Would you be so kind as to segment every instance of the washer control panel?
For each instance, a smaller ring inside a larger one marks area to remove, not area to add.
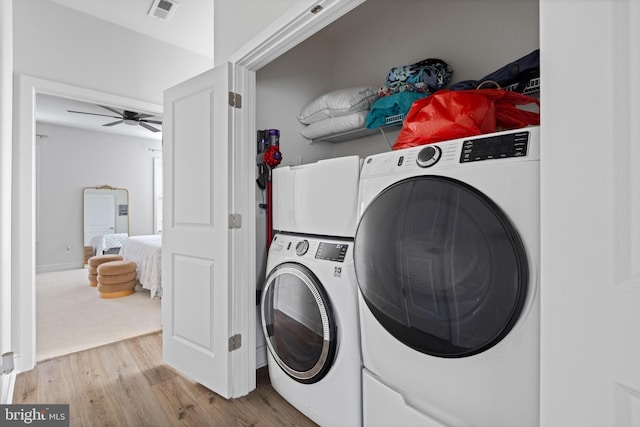
[[[291,256],[312,259],[323,260],[342,263],[346,262],[352,240],[344,240],[340,239],[332,240],[321,240],[313,236],[309,237],[305,236],[298,236],[283,234],[278,234],[273,238],[268,253],[273,254],[282,252]]]
[[[320,259],[339,262],[344,262],[347,251],[349,245],[345,243],[334,243],[320,242],[315,257],[316,259]]]

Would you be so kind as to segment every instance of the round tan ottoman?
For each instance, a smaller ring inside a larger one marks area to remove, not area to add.
[[[87,261],[89,273],[88,277],[90,286],[95,287],[98,285],[97,276],[97,267],[102,264],[108,262],[123,260],[122,256],[115,254],[109,255],[99,255],[91,257]]]
[[[134,293],[136,282],[136,263],[131,261],[117,260],[119,261],[112,261],[100,264],[97,268],[97,286],[100,298],[114,298],[126,296]]]
[[[89,273],[88,276],[90,286],[95,287],[98,285],[97,277],[97,273]]]
[[[84,264],[88,264],[88,260],[93,256],[94,256],[94,250],[93,246],[84,246],[84,253],[83,262]]]

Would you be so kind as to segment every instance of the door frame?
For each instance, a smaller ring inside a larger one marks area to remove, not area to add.
[[[12,342],[12,295],[11,266],[12,252],[11,243],[12,225],[11,221],[12,179],[12,149],[13,87],[13,0],[0,1],[0,91],[3,95],[0,101],[0,237],[0,301],[0,354],[10,353],[13,349]],[[8,375],[0,375],[0,404],[11,403],[16,374],[12,373]]]
[[[13,308],[12,323],[12,333],[16,372],[22,372],[32,369],[35,365],[35,314],[35,279],[36,171],[35,155],[36,151],[35,122],[36,96],[39,93],[82,100],[94,103],[118,106],[134,110],[141,110],[153,113],[162,113],[162,105],[141,101],[106,93],[24,75],[20,75],[17,80],[18,88],[18,99],[17,118],[14,123],[13,149],[14,153],[12,195],[12,304]]]
[[[251,40],[230,56],[229,62],[239,65],[250,71],[256,71],[263,67],[320,30],[341,17],[367,0],[304,0],[296,3],[278,19],[258,34]],[[320,7],[321,11],[313,12]]]
[[[232,172],[230,178],[230,191],[229,212],[242,214],[242,227],[231,233],[230,242],[232,249],[229,266],[229,279],[233,284],[230,304],[233,329],[243,335],[242,342],[252,351],[235,351],[231,353],[231,388],[235,397],[247,394],[256,387],[256,310],[245,310],[248,305],[255,306],[257,245],[256,235],[255,182],[256,88],[256,72],[301,42],[365,1],[361,0],[305,0],[297,3],[283,15],[232,55],[228,60],[232,65],[232,90],[241,95],[244,100],[232,125],[235,138],[231,148]],[[322,12],[315,14],[310,11],[317,6],[322,6]]]

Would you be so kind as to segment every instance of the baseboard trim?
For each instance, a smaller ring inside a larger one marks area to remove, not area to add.
[[[36,273],[40,273],[49,272],[69,270],[84,268],[82,264],[77,262],[73,262],[71,263],[54,264],[42,265],[36,266]]]

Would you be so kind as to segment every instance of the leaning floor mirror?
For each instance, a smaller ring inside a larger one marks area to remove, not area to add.
[[[92,256],[106,254],[117,254],[123,241],[129,236],[129,194],[127,189],[113,187],[106,185],[98,187],[88,187],[83,189],[83,217],[84,263]]]

